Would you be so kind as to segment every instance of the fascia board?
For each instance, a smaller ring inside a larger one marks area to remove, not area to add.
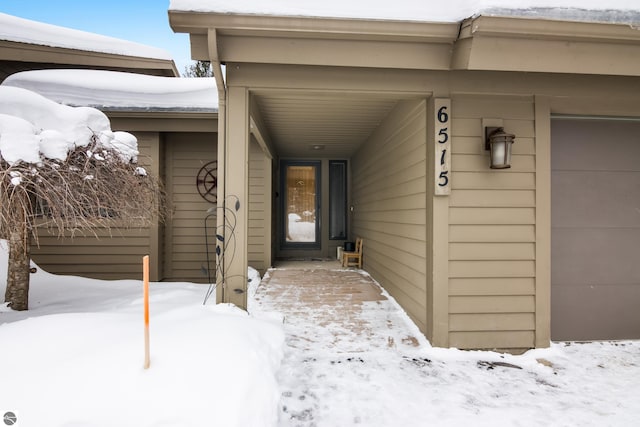
[[[270,37],[281,37],[286,36],[298,38],[315,38],[400,41],[432,41],[440,43],[453,43],[457,37],[459,29],[459,23],[454,23],[394,21],[333,18],[287,17],[256,15],[244,15],[169,11],[169,17],[170,25],[175,32],[184,32],[194,34],[205,34],[209,28],[214,28],[222,34]]]
[[[0,40],[0,56],[2,60],[9,61],[43,63],[61,64],[73,66],[87,66],[110,67],[135,70],[144,69],[152,69],[160,71],[162,75],[174,77],[180,76],[173,60],[168,60],[130,56],[73,49],[10,41]]]

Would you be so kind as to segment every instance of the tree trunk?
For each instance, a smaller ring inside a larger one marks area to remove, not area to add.
[[[30,280],[30,257],[29,238],[27,225],[24,221],[22,224],[17,224],[17,228],[11,231],[9,237],[9,255],[8,264],[7,285],[5,295],[5,300],[13,310],[23,311],[28,309],[29,282]]]

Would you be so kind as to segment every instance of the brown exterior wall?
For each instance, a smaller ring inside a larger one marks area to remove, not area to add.
[[[262,274],[271,266],[271,223],[270,219],[271,213],[271,160],[267,158],[257,142],[252,137],[249,149],[249,213],[248,236],[248,262],[250,266],[256,269]]]
[[[427,324],[426,295],[427,258],[426,249],[426,181],[427,164],[426,135],[426,100],[401,101],[375,131],[352,159],[352,203],[354,207],[352,237],[364,237],[364,268],[389,291],[405,309],[423,331]]]
[[[141,259],[144,255],[157,253],[158,236],[156,227],[116,228],[110,232],[106,230],[96,230],[98,239],[89,232],[78,233],[73,239],[68,237],[60,239],[52,235],[46,230],[39,230],[39,247],[32,248],[32,259],[46,271],[56,274],[68,274],[101,279],[136,279],[141,277]],[[159,151],[160,141],[158,133],[150,132],[136,132],[140,152],[139,164],[157,173],[159,159],[154,155]],[[151,262],[152,280],[158,280],[157,271],[157,257],[152,257]]]
[[[167,198],[170,204],[170,216],[165,225],[163,279],[171,281],[183,281],[204,282],[208,280],[205,270],[207,266],[204,223],[208,208],[216,206],[201,197],[196,186],[196,179],[201,168],[209,162],[217,159],[217,138],[215,133],[186,133],[167,133],[165,137],[166,183]],[[215,254],[215,220],[207,222],[210,227],[209,235],[211,244],[210,251],[212,262]]]
[[[449,345],[461,348],[488,348],[522,349],[534,346],[535,328],[535,155],[534,101],[532,96],[465,95],[452,95],[452,193],[442,200],[448,201],[448,303]],[[396,298],[422,330],[426,331],[432,313],[428,312],[427,285],[430,272],[427,259],[427,227],[431,222],[426,202],[427,195],[432,193],[426,177],[431,150],[427,151],[426,101],[401,101],[353,158],[353,235],[365,237],[365,268]],[[488,155],[483,148],[483,119],[496,118],[510,131],[517,134],[512,168],[506,171],[493,171],[488,168]]]
[[[533,98],[529,96],[455,95],[452,99],[453,125],[452,191],[449,202],[449,345],[461,348],[528,348],[533,346],[535,326],[535,145]],[[512,169],[498,171],[489,169],[489,158],[483,147],[483,119],[496,118],[508,131],[518,136],[513,148]]]

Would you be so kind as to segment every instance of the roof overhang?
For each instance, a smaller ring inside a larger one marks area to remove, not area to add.
[[[458,29],[458,23],[420,22],[335,18],[297,17],[262,15],[243,15],[200,12],[169,11],[169,21],[172,28],[175,32],[183,32],[193,34],[206,34],[208,28],[216,28],[224,34],[274,36],[295,36],[303,38],[340,39],[348,38],[365,40],[404,41],[426,40],[439,41],[450,41],[455,39]]]
[[[109,117],[113,129],[126,129],[127,131],[172,132],[202,132],[213,133],[217,132],[218,112],[196,112],[174,111],[152,111],[112,110],[105,109],[101,110]]]
[[[459,37],[452,55],[451,69],[463,70],[513,71],[640,76],[640,30],[627,24],[567,21],[509,17],[479,16],[463,21]]]
[[[215,34],[215,47],[221,62],[290,64],[437,70],[465,70],[547,72],[638,76],[640,72],[640,30],[627,24],[565,21],[523,17],[479,16],[453,23],[424,22],[229,14],[202,12],[169,11],[169,22],[174,31],[190,33],[192,58],[205,60],[209,59],[211,33]]]
[[[255,15],[244,15],[169,11],[170,26],[177,32],[186,32],[190,34],[192,59],[209,59],[208,52],[210,30],[215,31],[220,62],[242,62],[308,65],[357,66],[389,68],[390,63],[395,68],[420,69],[424,68],[448,69],[451,48],[459,32],[459,23],[438,23],[325,18],[287,17]]]
[[[0,40],[0,58],[2,58],[3,67],[10,68],[10,73],[32,69],[53,68],[85,68],[132,72],[136,73],[172,77],[178,77],[179,73],[173,60],[167,59],[141,57],[91,51],[19,42],[8,40]]]

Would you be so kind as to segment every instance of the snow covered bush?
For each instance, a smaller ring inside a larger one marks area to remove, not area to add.
[[[15,311],[28,309],[29,253],[30,238],[37,242],[37,227],[49,227],[61,235],[68,231],[110,228],[115,218],[122,220],[118,225],[141,225],[154,220],[158,213],[162,196],[158,180],[137,164],[137,139],[127,132],[112,132],[108,118],[101,111],[92,108],[64,106],[25,89],[0,86],[0,237],[9,240],[10,254],[5,300]]]

